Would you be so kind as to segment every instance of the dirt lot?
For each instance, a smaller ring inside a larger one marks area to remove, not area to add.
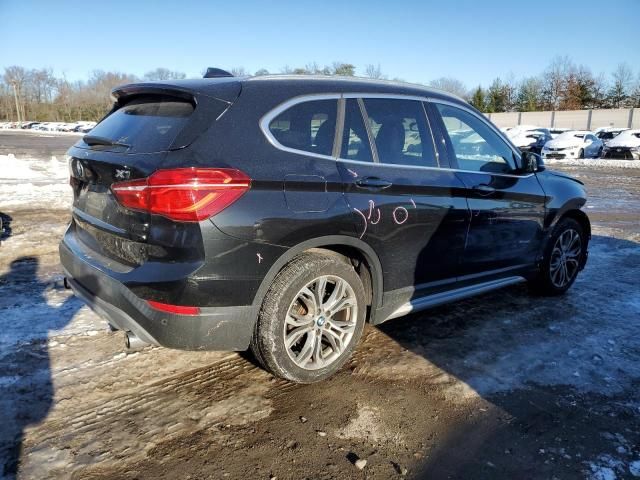
[[[535,298],[521,285],[390,322],[378,328],[369,327],[352,361],[330,381],[302,387],[277,380],[257,367],[250,355],[222,352],[196,353],[150,348],[131,354],[123,354],[123,338],[63,289],[56,248],[68,218],[61,141],[0,133],[0,208],[6,224],[0,254],[0,478],[48,478],[336,479],[441,478],[481,479],[576,478],[610,479],[640,477],[640,169],[553,165],[582,179],[591,194],[587,210],[595,226],[589,263],[571,291],[562,298]],[[6,172],[9,160],[24,169],[28,181]],[[367,460],[363,469],[355,465],[359,459]]]

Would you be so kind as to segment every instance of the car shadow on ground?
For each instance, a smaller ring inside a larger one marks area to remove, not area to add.
[[[54,392],[47,341],[49,330],[59,330],[69,323],[82,304],[70,295],[61,303],[54,306],[49,305],[46,294],[52,289],[61,289],[63,286],[41,281],[38,277],[39,263],[37,257],[23,256],[11,262],[10,270],[0,277],[0,290],[2,298],[2,315],[0,319],[0,329],[5,337],[0,357],[7,367],[0,374],[0,474],[0,478],[13,479],[18,475],[24,432],[27,427],[43,420],[53,404]],[[24,314],[26,306],[20,305],[28,299],[29,305],[37,305],[37,314],[32,317]],[[12,339],[12,335],[16,332],[16,327],[28,331],[28,335],[16,335],[29,340]]]
[[[622,476],[628,475],[631,461],[640,457],[640,429],[638,391],[640,384],[640,293],[636,278],[640,269],[640,243],[595,235],[591,242],[589,262],[573,287],[565,295],[557,297],[538,297],[530,294],[526,286],[520,285],[426,311],[380,325],[378,329],[409,352],[417,369],[415,381],[427,384],[429,372],[443,372],[452,380],[431,387],[442,389],[452,401],[452,410],[464,404],[467,397],[474,409],[452,425],[445,438],[438,439],[416,476],[420,478],[582,478],[608,468]]]

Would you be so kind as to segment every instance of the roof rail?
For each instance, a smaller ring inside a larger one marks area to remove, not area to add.
[[[212,67],[208,67],[206,72],[203,77],[204,78],[210,78],[227,77],[231,77],[235,76],[231,73],[222,69]]]

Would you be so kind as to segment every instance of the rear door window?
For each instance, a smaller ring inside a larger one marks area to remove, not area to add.
[[[268,127],[271,134],[281,146],[303,151],[322,155],[331,156],[334,142],[337,112],[337,100],[314,100],[296,104],[278,115],[270,122]]]
[[[427,126],[425,113],[422,105],[419,101],[395,99],[370,99],[364,99],[365,110],[369,121],[370,130],[374,139],[379,161],[386,164],[434,167],[438,166],[434,150],[431,134]]]
[[[173,142],[189,120],[194,110],[194,106],[191,102],[172,97],[149,95],[134,98],[101,121],[85,138],[88,145],[96,149],[126,151],[126,153],[151,153],[169,150]]]

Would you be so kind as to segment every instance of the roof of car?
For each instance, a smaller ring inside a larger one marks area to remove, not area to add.
[[[293,95],[305,93],[341,93],[345,92],[362,93],[382,93],[439,98],[453,101],[457,103],[466,103],[463,99],[453,94],[435,88],[427,87],[423,85],[395,81],[371,79],[357,77],[310,75],[287,75],[281,74],[250,77],[225,77],[145,82],[120,86],[114,89],[114,93],[128,91],[131,87],[158,86],[169,88],[174,87],[178,89],[195,91],[214,96],[223,85],[238,83],[251,87],[263,86],[281,89],[285,88],[290,90]]]
[[[419,84],[393,80],[375,79],[360,77],[321,75],[290,75],[269,75],[250,77],[245,77],[243,81],[254,82],[272,82],[297,83],[301,82],[314,83],[328,90],[336,89],[353,91],[360,90],[365,91],[372,87],[381,88],[397,94],[401,89],[422,96],[427,95],[446,96],[459,101],[463,99],[456,95],[439,89]]]

